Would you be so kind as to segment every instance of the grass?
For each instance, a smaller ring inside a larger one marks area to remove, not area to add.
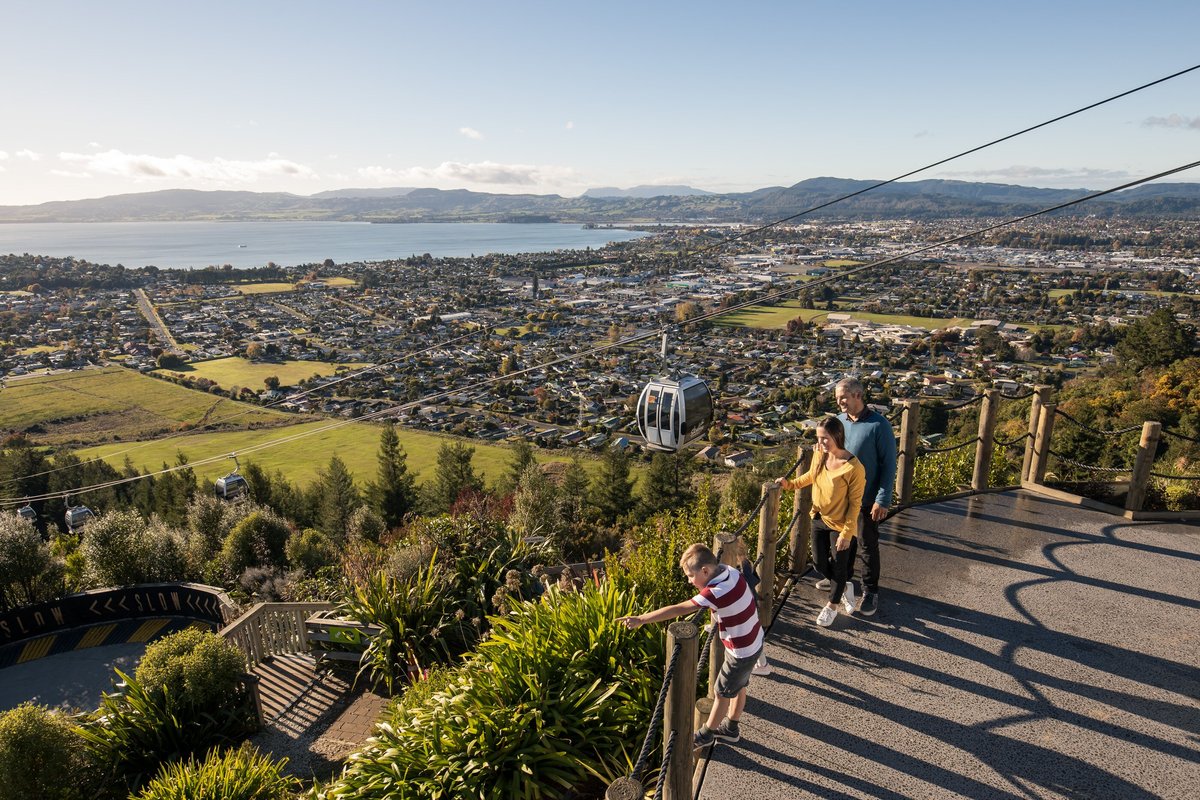
[[[157,370],[156,372],[173,374],[190,379],[206,378],[226,389],[235,386],[247,387],[257,391],[264,386],[264,379],[273,376],[278,377],[281,386],[294,386],[302,380],[317,374],[324,376],[334,375],[340,368],[355,369],[369,366],[365,364],[342,364],[314,361],[253,362],[240,357],[224,358],[192,363],[182,370]]]
[[[242,294],[247,295],[288,292],[295,290],[295,285],[291,283],[281,282],[262,282],[264,283],[241,284],[231,285],[230,288]]]
[[[849,259],[832,259],[830,260],[826,260],[823,265],[828,268],[836,268],[857,266],[866,262]]]
[[[262,409],[154,379],[118,366],[8,381],[0,402],[0,429],[26,430],[37,425],[32,437],[46,445],[73,442],[93,443],[113,439],[137,439],[177,430],[184,424],[235,422],[240,425],[277,423],[292,418],[281,413]]]
[[[823,309],[807,309],[802,307],[800,301],[792,300],[774,306],[754,306],[720,317],[717,324],[729,326],[771,329],[784,328],[789,320],[799,317],[806,322],[834,313],[848,313],[852,318],[884,324],[900,324],[934,330],[957,325],[968,325],[973,321],[968,318],[928,318],[905,315],[868,313],[857,311],[841,310],[833,312]]]
[[[301,485],[311,482],[335,454],[342,460],[361,486],[375,477],[381,425],[373,423],[348,423],[343,420],[325,420],[318,422],[295,424],[282,428],[195,434],[139,445],[134,449],[122,444],[98,446],[77,452],[84,459],[101,457],[119,469],[127,456],[142,472],[160,468],[163,463],[174,463],[177,452],[183,452],[192,462],[237,451],[241,463],[252,461],[271,471],[280,470],[292,481]],[[418,483],[432,479],[439,447],[457,440],[451,437],[397,427],[397,434],[406,452],[409,470],[418,474]],[[507,470],[512,457],[509,447],[466,440],[475,450],[472,465],[492,483]],[[232,469],[232,460],[195,467],[196,475],[205,483],[226,474]],[[570,461],[571,451],[543,451],[534,449],[539,462]],[[299,436],[303,437],[254,452],[254,447]],[[586,458],[585,463],[590,469],[597,461]],[[330,429],[338,421],[346,424]]]

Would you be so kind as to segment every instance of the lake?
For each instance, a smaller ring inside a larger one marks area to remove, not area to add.
[[[260,267],[272,262],[284,266],[320,262],[330,258],[339,263],[406,258],[411,255],[458,256],[598,248],[610,242],[626,241],[646,235],[642,232],[607,228],[586,230],[577,224],[445,223],[379,224],[347,222],[276,221],[264,222],[0,223],[0,253],[32,254],[59,257],[71,256],[100,264],[186,269],[228,264],[239,268]]]

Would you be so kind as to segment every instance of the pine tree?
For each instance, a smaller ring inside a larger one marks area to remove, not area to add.
[[[589,498],[592,507],[596,515],[602,523],[611,525],[633,508],[635,501],[632,491],[633,481],[630,476],[630,462],[628,457],[623,451],[616,448],[608,448],[605,452],[598,470],[591,484]]]
[[[500,479],[495,486],[495,493],[500,497],[506,496],[515,492],[528,467],[535,462],[534,449],[525,439],[518,439],[514,444],[508,470]]]
[[[483,479],[474,469],[471,463],[475,448],[457,442],[439,447],[434,478],[429,490],[430,496],[430,504],[435,512],[447,513],[464,490],[483,491]]]
[[[362,500],[350,474],[338,455],[333,455],[330,460],[327,470],[319,474],[317,484],[317,513],[320,529],[335,542],[341,542],[346,539],[349,520],[352,513],[362,504]]]
[[[405,515],[414,510],[418,498],[414,475],[408,471],[405,450],[400,444],[394,425],[389,423],[382,431],[380,438],[377,479],[367,486],[368,503],[383,519],[388,529],[400,525]]]
[[[692,463],[685,451],[672,454],[662,453],[655,454],[647,471],[639,485],[638,499],[640,513],[647,517],[659,512],[678,508],[691,500],[693,494],[690,488],[690,479],[692,471]]]

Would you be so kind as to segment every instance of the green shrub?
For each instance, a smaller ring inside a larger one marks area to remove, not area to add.
[[[288,540],[286,548],[287,560],[294,567],[311,576],[323,567],[334,564],[338,559],[337,550],[327,536],[319,530],[309,528]]]
[[[551,798],[598,786],[629,769],[630,750],[641,743],[662,676],[664,637],[660,626],[646,626],[632,632],[615,620],[647,609],[645,603],[610,586],[566,595],[553,590],[543,600],[519,603],[509,616],[491,618],[492,632],[463,666],[449,673],[446,688],[399,700],[363,751],[352,756],[341,777],[318,794],[324,800],[434,798]]]
[[[288,800],[300,787],[299,781],[281,773],[286,761],[274,762],[246,743],[238,749],[210,751],[202,762],[197,762],[194,758],[165,765],[158,774],[133,800]]]
[[[27,800],[34,798],[49,800],[64,800],[87,797],[86,781],[87,763],[79,734],[64,716],[47,708],[27,703],[0,714],[0,800]]]
[[[237,677],[245,666],[240,653],[214,635],[192,629],[169,636],[150,646],[134,678],[117,671],[117,675],[125,684],[123,691],[106,695],[96,713],[80,730],[114,797],[124,797],[141,786],[163,764],[203,752],[214,746],[238,742],[257,726],[252,696]]]
[[[282,566],[286,560],[286,544],[291,533],[285,520],[266,508],[250,514],[234,525],[223,542],[218,559],[227,578],[233,581],[250,567],[271,565]]]
[[[245,657],[236,646],[212,633],[195,628],[189,628],[165,637],[149,645],[136,670],[136,680],[150,693],[167,691],[174,708],[204,710],[218,708],[224,704],[229,696],[236,694],[241,675],[246,671]]]
[[[0,610],[31,604],[61,596],[63,591],[64,569],[63,562],[55,557],[34,526],[15,514],[3,513],[0,517]]]
[[[156,522],[148,522],[135,511],[109,511],[89,524],[79,550],[85,557],[85,580],[88,586],[120,586],[177,580],[184,576],[186,568],[181,540],[175,533]]]

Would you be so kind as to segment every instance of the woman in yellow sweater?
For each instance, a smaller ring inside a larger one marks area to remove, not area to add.
[[[829,627],[837,616],[839,600],[847,614],[852,614],[855,607],[854,585],[849,579],[857,551],[857,530],[865,484],[865,468],[845,447],[844,425],[835,417],[826,417],[816,426],[817,446],[809,470],[795,480],[780,478],[776,481],[785,489],[798,489],[812,485],[812,509],[814,520],[812,535],[814,556],[818,570],[833,579],[828,601],[817,617],[817,625]],[[831,552],[831,538],[834,534],[836,539]]]

